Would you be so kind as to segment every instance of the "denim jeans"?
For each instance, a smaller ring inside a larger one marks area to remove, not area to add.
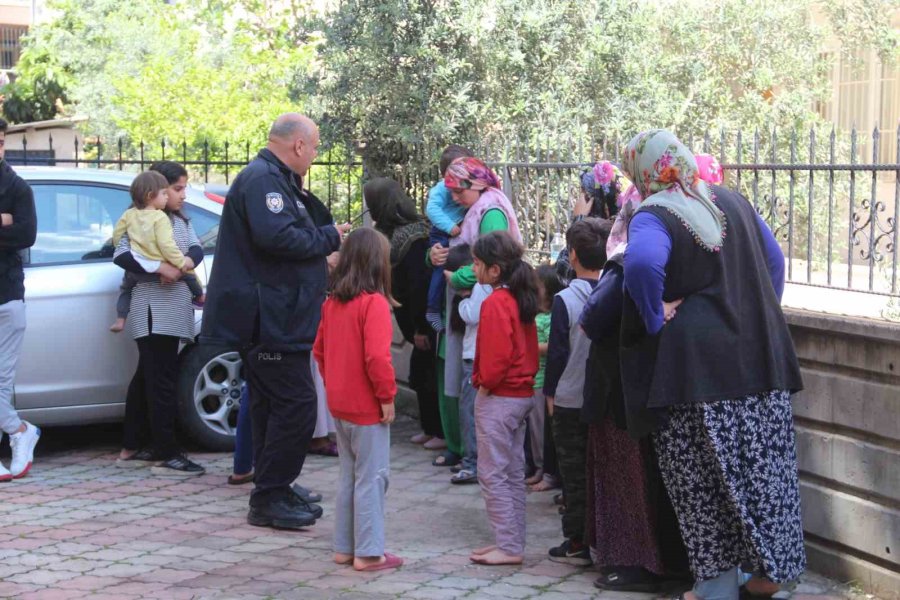
[[[459,413],[460,429],[463,446],[462,469],[477,475],[477,444],[475,420],[475,399],[478,391],[472,386],[471,380],[473,369],[473,360],[463,360],[463,381],[459,403]]]

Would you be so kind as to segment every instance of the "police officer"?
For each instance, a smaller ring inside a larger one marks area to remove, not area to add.
[[[302,189],[302,180],[316,155],[320,136],[316,124],[303,115],[292,113],[281,115],[271,127],[266,148],[238,175],[228,193],[220,223],[216,255],[208,286],[200,341],[240,348],[249,387],[255,463],[255,488],[251,495],[248,522],[253,525],[296,529],[314,524],[322,510],[291,491],[291,485],[300,473],[315,426],[317,409],[316,392],[310,368],[310,351],[315,338],[327,284],[326,258],[340,248],[342,235],[350,229],[350,224],[335,225],[329,210],[311,193]]]

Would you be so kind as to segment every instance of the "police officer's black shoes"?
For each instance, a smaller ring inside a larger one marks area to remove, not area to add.
[[[295,492],[292,492],[291,497],[292,495],[291,501],[302,510],[310,513],[317,519],[322,518],[323,510],[320,505],[310,502]]]
[[[271,527],[281,529],[301,529],[315,524],[316,516],[312,513],[301,508],[298,502],[287,496],[282,496],[251,506],[246,521],[251,525],[263,527]]]

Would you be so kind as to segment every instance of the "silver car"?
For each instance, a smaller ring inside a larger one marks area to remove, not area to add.
[[[126,333],[112,334],[108,328],[115,318],[115,306],[123,271],[112,262],[111,238],[115,223],[131,203],[128,190],[134,174],[107,170],[42,167],[16,167],[16,171],[30,184],[34,192],[38,223],[36,244],[24,253],[27,327],[15,382],[14,404],[22,417],[38,425],[52,426],[84,424],[122,420],[127,389],[137,363],[136,343]],[[234,349],[192,345],[183,347],[177,391],[180,427],[196,441],[212,450],[232,449],[242,382],[241,361]],[[184,207],[207,255],[195,271],[204,285],[213,261],[222,204],[190,186]],[[196,313],[198,333],[202,310]]]

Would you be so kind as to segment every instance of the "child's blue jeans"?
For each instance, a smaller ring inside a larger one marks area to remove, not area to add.
[[[427,312],[440,312],[442,308],[445,292],[446,283],[444,277],[444,267],[434,265],[428,292],[427,307]],[[441,230],[436,227],[432,227],[429,236],[429,246],[440,244],[445,247],[449,247],[449,234]]]

